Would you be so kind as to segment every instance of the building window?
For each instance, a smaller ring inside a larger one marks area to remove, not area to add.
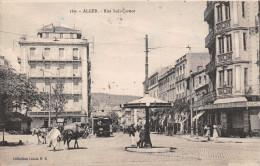
[[[224,71],[219,71],[219,87],[223,87],[224,83]]]
[[[30,65],[31,69],[36,69],[36,64],[32,64]]]
[[[77,122],[81,122],[81,118],[72,118],[72,123]]]
[[[204,77],[205,85],[207,82],[207,78],[205,74]]]
[[[199,84],[201,84],[201,76],[199,76]]]
[[[64,48],[59,48],[59,57],[63,57],[64,55]]]
[[[78,60],[78,48],[73,48],[73,60]]]
[[[36,83],[37,82],[33,81],[30,83],[35,87],[36,87]]]
[[[226,21],[227,20],[231,19],[230,18],[230,3],[228,1],[225,5]]]
[[[241,2],[242,10],[242,17],[245,17],[245,2],[243,2],[245,1]]]
[[[243,45],[245,52],[247,50],[246,37],[246,33],[243,33]]]
[[[63,38],[63,33],[60,33],[60,38]]]
[[[45,69],[50,69],[50,64],[45,64]]]
[[[248,68],[244,68],[244,85],[247,86],[248,84]]]
[[[36,48],[30,48],[30,56],[35,56],[35,52]]]
[[[59,69],[64,69],[65,65],[66,64],[59,64]]]
[[[227,84],[228,86],[232,86],[233,84],[233,76],[232,69],[228,69],[230,70],[227,70]]]
[[[48,126],[48,118],[44,118],[44,123],[43,125],[46,129]]]
[[[74,102],[79,102],[79,98],[78,97],[74,97]]]
[[[44,51],[44,55],[45,57],[49,57],[50,48],[45,48]]]
[[[218,38],[219,42],[219,54],[223,54],[224,52],[224,41],[223,37],[220,37]]]
[[[193,88],[195,85],[195,80],[193,76],[192,80]]]
[[[231,34],[226,36],[227,42],[227,52],[231,52],[232,50],[232,39]]]
[[[78,69],[78,65],[77,64],[73,64],[73,69]]]
[[[78,85],[78,81],[76,80],[74,80],[73,83],[73,85],[77,86]]]
[[[222,5],[218,5],[220,6],[217,6],[217,16],[218,22],[224,21],[223,20],[222,13]]]
[[[49,38],[49,33],[46,33],[46,38]]]
[[[49,86],[50,84],[50,80],[46,80],[45,83],[45,85]]]

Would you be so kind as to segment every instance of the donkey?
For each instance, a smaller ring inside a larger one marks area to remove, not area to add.
[[[42,144],[46,144],[46,140],[47,132],[46,133],[43,129],[39,128],[33,128],[32,131],[32,135],[33,137],[36,133],[38,140],[38,144],[42,143],[41,142],[40,137],[43,139]]]
[[[64,142],[64,146],[66,142],[67,143],[68,149],[69,151],[70,149],[69,145],[70,141],[74,139],[75,140],[74,147],[75,149],[77,144],[77,148],[79,148],[78,141],[77,141],[79,137],[80,139],[81,135],[78,131],[74,131],[74,132],[71,130],[64,130],[62,135]]]

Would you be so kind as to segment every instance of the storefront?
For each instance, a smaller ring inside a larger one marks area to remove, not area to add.
[[[198,127],[201,132],[203,126],[208,125],[211,127],[211,137],[213,134],[213,125],[217,125],[218,127],[217,129],[220,137],[246,137],[247,135],[260,136],[260,121],[259,117],[260,103],[259,101],[255,102],[251,102],[241,101],[242,102],[223,103],[219,103],[202,106],[198,107],[194,109],[197,114],[193,117],[194,121],[198,118]]]

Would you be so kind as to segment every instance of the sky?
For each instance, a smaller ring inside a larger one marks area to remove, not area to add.
[[[51,24],[74,28],[82,31],[83,36],[87,38],[90,43],[90,55],[92,66],[91,76],[92,80],[92,92],[98,92],[114,94],[143,96],[143,82],[145,78],[145,35],[148,35],[148,44],[150,49],[149,56],[149,75],[160,68],[170,65],[174,65],[175,61],[189,51],[188,44],[191,48],[191,52],[209,52],[205,47],[205,39],[208,33],[208,27],[206,22],[204,22],[204,12],[206,8],[206,2],[198,1],[163,1],[159,2],[149,1],[136,1],[134,2],[60,2],[33,3],[29,2],[17,3],[0,3],[0,55],[4,55],[11,63],[12,67],[18,68],[17,57],[19,53],[19,48],[18,41],[22,35],[36,37],[37,31],[45,25]],[[112,13],[114,9],[136,10],[134,13]],[[96,9],[99,13],[83,13],[83,9]],[[112,11],[111,13],[104,13],[104,9]],[[70,10],[76,10],[78,13],[71,13]],[[109,84],[111,88],[108,88]]]

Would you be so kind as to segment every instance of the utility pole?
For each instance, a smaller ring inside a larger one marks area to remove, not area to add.
[[[150,136],[150,131],[149,126],[150,128],[149,119],[149,106],[148,104],[145,108],[146,113],[146,117],[145,132],[145,147],[152,147]],[[148,35],[146,35],[145,38],[145,51],[146,55],[145,62],[145,91],[145,95],[148,95],[149,91],[148,93],[148,51],[149,53],[148,46]]]
[[[48,126],[50,129],[51,125],[51,84],[50,82],[50,86],[49,99],[49,115]]]
[[[145,38],[145,45],[146,49],[145,50],[146,54],[145,69],[145,93],[148,93],[148,51],[149,53],[148,46],[148,35],[146,35]]]
[[[259,100],[260,98],[260,1],[258,0],[258,28],[259,42],[258,40],[259,43],[258,56],[258,60],[257,63],[258,61],[259,74],[258,72],[259,86]]]
[[[191,98],[191,103],[190,107],[191,113],[191,130],[190,137],[193,138],[194,137],[193,128],[193,104],[192,95]],[[190,71],[190,80],[193,85],[192,80],[192,71]],[[190,89],[192,86],[191,84]]]

